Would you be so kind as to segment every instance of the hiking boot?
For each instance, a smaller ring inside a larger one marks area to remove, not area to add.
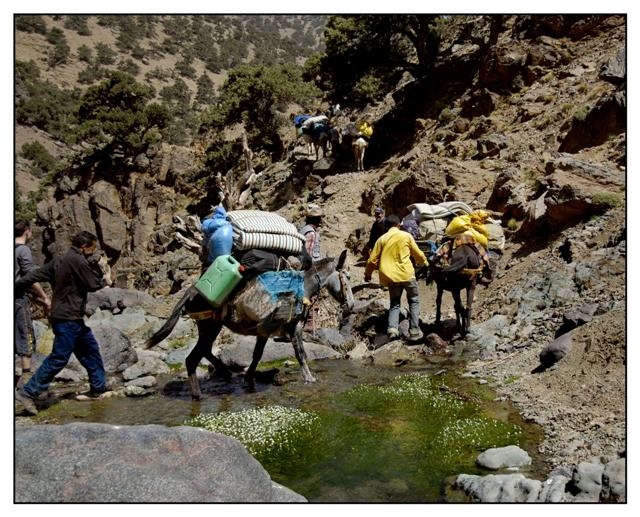
[[[390,339],[394,339],[398,337],[399,335],[399,330],[396,328],[388,328],[387,331],[387,335]]]
[[[34,399],[30,397],[25,393],[20,390],[15,390],[15,401],[19,403],[24,409],[26,413],[33,416],[37,415],[38,411],[35,405]]]

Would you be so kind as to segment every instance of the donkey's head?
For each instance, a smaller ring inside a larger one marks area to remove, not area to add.
[[[354,298],[350,283],[349,273],[345,267],[347,250],[343,250],[337,261],[333,258],[327,258],[314,262],[310,269],[305,276],[305,291],[308,296],[316,294],[321,288],[326,287],[333,298],[341,304],[343,311],[350,314],[354,305]]]

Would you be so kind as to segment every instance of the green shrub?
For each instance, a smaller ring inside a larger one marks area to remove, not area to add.
[[[102,79],[105,75],[104,70],[99,67],[98,65],[89,64],[86,68],[78,73],[78,82],[89,85],[94,83]]]
[[[128,57],[125,61],[121,61],[118,65],[117,69],[133,76],[137,76],[140,71],[140,66],[130,59]]]
[[[364,75],[355,85],[353,91],[353,99],[355,103],[364,103],[372,101],[380,97],[382,93],[382,88],[383,84],[379,77],[372,75]]]
[[[601,212],[605,212],[613,208],[621,206],[623,202],[621,197],[619,194],[612,192],[600,192],[592,195],[592,201],[593,205],[597,207]]]
[[[55,159],[40,142],[35,141],[23,144],[21,151],[22,156],[27,159],[32,161],[34,165],[33,171],[36,175],[41,176],[53,170],[56,163]]]
[[[105,44],[100,42],[95,45],[97,63],[103,65],[111,65],[115,63],[117,54],[109,46]]]
[[[451,109],[447,107],[443,109],[440,113],[438,117],[438,121],[443,124],[446,124],[452,121],[456,118],[456,116],[455,112]]]
[[[88,27],[87,22],[89,17],[86,15],[71,15],[65,17],[64,27],[70,30],[74,30],[80,35],[86,36],[90,36],[91,32]]]
[[[45,35],[47,30],[46,28],[46,24],[42,16],[36,15],[21,15],[15,17],[15,30],[30,33],[35,33]]]
[[[573,119],[574,121],[583,122],[585,121],[590,111],[590,110],[589,106],[584,105],[582,106],[581,106],[575,111],[573,115]]]
[[[83,62],[90,63],[93,57],[93,53],[91,49],[86,45],[83,44],[83,45],[78,48],[78,59]]]

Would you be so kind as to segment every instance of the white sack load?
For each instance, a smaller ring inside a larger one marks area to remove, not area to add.
[[[301,254],[304,243],[304,238],[294,225],[278,214],[270,212],[255,210],[237,210],[228,212],[228,216],[233,228],[233,235],[234,247],[239,250],[244,250],[256,248],[295,255]]]
[[[419,227],[420,229],[421,239],[429,240],[435,242],[440,242],[445,234],[445,230],[448,224],[445,219],[428,219],[420,222]]]
[[[462,214],[469,214],[473,212],[473,209],[463,202],[457,201],[451,201],[447,202],[443,202],[436,205],[432,205],[425,203],[415,203],[407,206],[407,209],[415,213],[417,213],[421,221],[453,217]]]

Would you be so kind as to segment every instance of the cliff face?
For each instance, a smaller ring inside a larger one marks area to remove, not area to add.
[[[236,192],[225,201],[233,204],[244,187],[243,206],[279,211],[298,223],[304,202],[332,203],[337,194],[342,207],[329,212],[348,214],[349,221],[335,220],[326,244],[332,250],[348,240],[356,243],[374,204],[385,204],[387,211],[403,215],[411,202],[433,202],[456,199],[497,212],[514,233],[513,240],[530,239],[556,232],[603,210],[602,202],[614,203],[625,199],[626,119],[625,18],[617,16],[505,16],[493,46],[487,48],[474,42],[487,41],[486,25],[470,22],[467,31],[471,35],[440,58],[433,78],[419,81],[407,76],[385,100],[358,113],[346,112],[336,118],[337,125],[346,125],[349,116],[369,118],[376,128],[365,159],[368,173],[349,180],[346,191],[337,192],[340,176],[353,170],[349,150],[315,162],[289,140],[291,151],[282,163],[258,162],[261,175],[247,184],[240,155],[236,171],[214,171],[205,191],[193,185],[194,172],[203,168],[203,155],[197,143],[187,149],[165,146],[135,158],[124,175],[114,171],[71,171],[50,190],[50,198],[38,206],[38,227],[53,230],[55,244],[36,242],[35,247],[49,253],[67,245],[69,234],[82,227],[96,232],[110,261],[118,285],[152,290],[153,294],[166,294],[179,288],[198,262],[176,230],[189,215],[204,216],[220,190]],[[15,57],[22,61],[46,43],[20,34]],[[16,143],[37,136],[55,151],[56,146],[43,135],[18,126]],[[21,158],[17,164],[17,179],[24,184],[26,163]],[[187,239],[197,238],[197,232],[186,232]]]

